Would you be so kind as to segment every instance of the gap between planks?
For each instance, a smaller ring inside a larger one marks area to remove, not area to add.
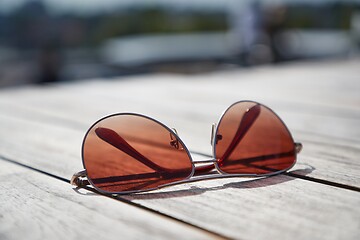
[[[215,237],[219,239],[230,239],[230,238],[220,234],[195,225],[174,217],[153,209],[131,201],[124,198],[122,198],[104,194],[97,191],[93,188],[85,186],[86,187],[81,187],[87,190],[98,194],[107,197],[130,205],[144,210],[164,217],[186,225],[193,228],[203,231],[203,232],[208,234],[213,237]],[[16,161],[5,157],[0,155],[0,160],[4,161],[23,167],[37,172],[56,179],[70,184],[70,180],[47,172],[27,165]]]
[[[317,178],[299,174],[294,173],[290,172],[283,172],[285,173],[280,173],[280,175],[284,175],[292,177],[297,178],[304,180],[322,184],[335,187],[349,190],[353,191],[360,192],[360,188],[355,186],[352,186],[335,182]],[[213,156],[206,154],[200,152],[190,151],[191,153],[203,156],[209,158],[210,158]]]
[[[360,188],[356,186],[346,184],[342,183],[338,183],[333,181],[328,180],[317,177],[304,176],[299,174],[292,173],[292,177],[294,177],[309,181],[311,181],[328,185],[340,188],[356,191],[360,192]],[[210,155],[201,153],[199,152],[191,151],[192,153],[196,153],[207,157],[211,157]],[[50,117],[53,121],[53,117],[48,116],[46,117]],[[19,119],[18,118],[17,115],[15,118]],[[35,120],[35,122],[39,122],[37,121]],[[69,121],[71,121],[70,119]]]
[[[294,173],[290,172],[283,172],[285,173],[280,173],[280,175],[284,175],[312,182],[326,185],[338,188],[340,188],[353,191],[360,192],[360,188],[359,187],[343,184],[331,181],[308,176]],[[70,180],[51,173],[44,171],[40,169],[36,168],[30,166],[16,161],[1,155],[0,154],[0,159],[6,161],[19,165],[46,175],[57,179],[65,182],[70,183]],[[161,214],[163,214],[157,211],[143,206],[132,202],[122,198],[120,199],[123,200],[128,203],[145,209],[151,211]],[[200,155],[209,158],[213,157],[210,155],[195,151],[189,151],[193,154],[195,154]],[[95,192],[105,196],[109,196],[98,192],[94,189],[90,188],[86,188],[87,190]],[[168,215],[165,215],[166,216],[177,220],[179,220]],[[208,231],[208,230],[203,229],[203,230]]]
[[[122,198],[117,197],[113,199],[126,203],[131,204],[132,206],[141,207],[139,208],[145,209],[157,214],[160,214],[165,217],[169,217],[178,221],[182,223],[189,224],[190,226],[194,226],[202,230],[204,228],[206,229],[207,225],[205,223],[205,225],[198,221],[200,220],[199,219],[195,219],[189,218],[189,216],[185,217],[180,214],[175,214],[176,218],[166,215],[168,214],[164,214],[161,212],[167,212],[166,208],[170,206],[166,206],[165,205],[165,210],[163,208],[158,209],[158,211],[155,211],[151,209],[152,207],[153,201],[151,201],[152,197],[150,193],[149,195],[132,195],[121,197]],[[352,237],[356,235],[354,225],[359,224],[358,220],[356,220],[356,213],[354,213],[355,215],[350,216],[348,215],[343,215],[349,213],[349,209],[345,212],[338,212],[343,214],[339,221],[335,222],[335,223],[337,227],[333,229],[341,229],[339,230],[333,230],[336,237],[337,236],[341,236],[343,237],[345,233],[349,238],[350,234],[352,239],[356,239],[357,238]],[[346,191],[339,195],[339,193],[335,194],[335,196],[333,196],[334,191],[330,191],[329,193],[330,199],[324,198],[327,199],[326,203],[325,201],[327,207],[324,208],[327,209],[329,204],[328,200],[331,200],[334,197],[343,196],[342,194],[346,195],[347,196],[351,196],[352,199],[348,205],[344,205],[347,207],[351,205],[351,206],[355,206],[358,204],[354,202],[354,199],[357,199],[355,195],[351,195],[352,191]],[[221,233],[216,235],[216,236],[224,238],[237,238],[241,237],[235,233],[240,233],[238,232],[234,233],[228,234],[230,235],[226,237]],[[350,226],[352,227],[349,227],[348,231],[344,231],[341,226],[348,226],[343,224],[348,224],[348,221],[353,221],[355,217],[356,222]],[[308,217],[312,217],[315,214],[315,216],[319,216],[320,219],[322,219],[321,215],[318,215],[318,213],[311,213],[313,211],[305,211],[304,214],[309,215],[305,218],[308,219],[312,219]],[[144,200],[148,199],[149,201],[148,205],[145,207],[142,206],[141,199],[145,199]],[[296,185],[295,188],[291,189],[291,192],[295,190],[294,196],[295,196],[299,195],[299,192],[296,191],[299,190],[298,185]],[[10,159],[2,159],[6,161],[10,160],[12,163],[17,164],[24,167],[28,167],[24,164],[18,164],[17,162]],[[314,186],[315,192],[317,193],[320,187],[324,185],[318,183],[319,187]],[[327,226],[329,226],[328,224],[333,223],[330,221],[325,224],[325,225],[319,226],[320,227],[324,228],[324,226],[326,226],[325,229],[329,230]],[[255,184],[255,185],[260,184],[259,186],[261,186],[261,179],[258,183],[253,182],[253,183],[249,183],[250,185]],[[322,208],[323,204],[319,204],[319,202],[314,206]],[[275,192],[271,192],[270,195],[274,195],[274,193],[276,197],[277,192],[275,188]],[[215,199],[217,203],[221,198],[222,200],[226,200],[227,198],[223,199],[220,195],[220,199],[219,199]],[[192,190],[197,191],[196,189],[190,189],[185,191],[191,192]],[[244,236],[246,238],[247,233],[248,234],[250,234],[246,230]],[[271,180],[270,178],[270,181],[277,181],[276,177]],[[157,196],[160,194],[155,192],[153,196]],[[300,215],[296,215],[303,219],[305,217],[301,215]],[[331,189],[327,189],[322,193],[326,193],[327,196],[327,191]],[[135,203],[135,205],[133,202],[137,202],[141,205],[139,206]],[[259,215],[255,214],[256,216],[253,218],[257,219]],[[301,221],[299,226],[303,226],[301,225],[305,223]],[[328,215],[330,215],[334,214],[334,210],[331,210],[332,213]],[[256,191],[255,191],[253,195],[257,197]],[[171,206],[171,204],[175,204],[179,205],[179,203],[174,202],[176,203],[170,203]],[[332,217],[328,217],[325,219],[332,219]],[[320,235],[324,233],[325,232],[320,231]],[[323,238],[318,236],[318,240]],[[262,222],[258,218],[259,222],[260,224]],[[278,199],[275,197],[274,202]],[[336,205],[330,204],[332,205],[330,206],[338,206]],[[44,170],[39,172],[44,173]],[[286,210],[285,215],[286,215],[288,210]],[[307,225],[306,222],[304,227],[309,225]],[[290,233],[294,234],[295,233],[290,231]],[[246,186],[247,184],[245,184],[245,189],[247,188]],[[94,192],[91,188],[89,190]],[[179,191],[183,193],[184,190]],[[207,201],[200,201],[204,203]],[[233,219],[230,221],[232,222],[235,220]],[[337,208],[336,212],[337,211],[342,208],[337,209]],[[31,168],[35,170],[37,169],[35,168]],[[202,189],[198,189],[201,191],[202,193]],[[291,196],[289,200],[292,200]],[[230,202],[226,201],[224,202],[228,203]],[[301,191],[300,195],[303,194]],[[304,181],[305,183],[309,181]],[[203,218],[199,218],[202,219],[200,221],[202,221]],[[290,235],[288,237],[290,240]],[[309,197],[313,197],[313,195]],[[218,207],[220,206],[216,206],[214,207]],[[254,221],[252,220],[250,219],[250,221]],[[247,237],[249,239],[249,235]],[[262,203],[261,199],[260,202]],[[251,230],[248,231],[252,232]],[[68,182],[68,180],[65,181]],[[163,200],[166,201],[166,199]],[[150,207],[150,209],[147,208]],[[211,230],[210,233],[212,233]],[[262,236],[261,233],[260,236]],[[292,178],[295,179],[297,178]],[[210,189],[212,188],[211,186]],[[113,197],[108,197],[111,198]],[[294,197],[297,198],[299,197]],[[125,202],[124,200],[125,197]],[[272,215],[274,214],[269,214]],[[237,214],[235,217],[236,218]],[[241,230],[236,230],[239,231]],[[267,238],[262,238],[265,239]]]

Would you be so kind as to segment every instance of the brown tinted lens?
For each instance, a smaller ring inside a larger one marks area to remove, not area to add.
[[[186,149],[179,140],[177,136],[173,135],[167,128],[153,120],[137,115],[124,114],[111,116],[100,121],[91,128],[85,137],[83,145],[83,162],[89,178],[96,187],[107,192],[120,192],[152,189],[165,184],[185,179],[192,173],[192,165],[190,157]]]
[[[239,102],[230,107],[225,113],[219,124],[216,138],[217,140],[215,147],[216,158],[220,169],[224,172],[238,174],[265,174],[279,171],[287,169],[293,165],[296,160],[296,156],[294,142],[291,135],[285,125],[273,111],[263,105],[253,102]]]

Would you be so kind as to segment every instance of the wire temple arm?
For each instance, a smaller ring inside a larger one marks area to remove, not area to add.
[[[296,142],[294,143],[295,147],[295,150],[297,154],[300,153],[303,148],[303,147],[302,143],[298,142]]]
[[[259,116],[261,111],[261,107],[258,103],[245,112],[243,116],[235,134],[231,142],[222,157],[218,160],[220,163],[229,157],[243,138]]]
[[[95,129],[95,131],[96,135],[101,139],[116,148],[142,163],[152,169],[156,171],[166,171],[168,172],[172,170],[168,169],[167,169],[155,163],[143,155],[134,148],[123,138],[116,132],[108,128],[100,127],[99,127]]]
[[[73,185],[80,187],[81,187],[85,186],[90,185],[89,181],[85,179],[80,179],[86,177],[86,170],[84,170],[79,172],[78,172],[73,175],[70,181],[70,184]]]

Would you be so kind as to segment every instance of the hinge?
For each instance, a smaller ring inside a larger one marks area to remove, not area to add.
[[[79,178],[83,178],[86,177],[86,170],[82,170],[84,171],[81,171],[77,173],[75,173],[72,177],[70,181],[70,184],[73,185],[80,187],[88,185],[90,183],[86,180],[82,179]]]
[[[295,149],[296,153],[300,153],[303,148],[303,147],[302,143],[298,142],[295,142],[294,145],[295,145]]]

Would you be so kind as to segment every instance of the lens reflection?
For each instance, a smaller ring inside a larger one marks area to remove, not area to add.
[[[219,167],[223,172],[235,174],[266,174],[287,169],[293,165],[296,160],[296,156],[294,142],[290,133],[284,124],[276,114],[268,108],[260,104],[253,102],[239,102],[230,107],[225,113],[219,124],[216,139],[215,152]]]
[[[190,176],[192,169],[191,159],[188,153],[178,137],[161,124],[151,119],[139,115],[125,114],[121,114],[108,117],[98,122],[90,129],[85,138],[83,148],[83,162],[89,178],[96,187],[107,192],[120,192],[152,189],[162,185],[182,180]]]

